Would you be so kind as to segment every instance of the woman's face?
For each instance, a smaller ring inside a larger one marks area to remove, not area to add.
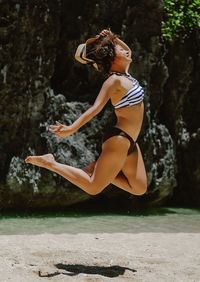
[[[131,57],[131,53],[128,51],[124,49],[119,45],[115,45],[116,58],[119,60],[130,62],[132,61]]]

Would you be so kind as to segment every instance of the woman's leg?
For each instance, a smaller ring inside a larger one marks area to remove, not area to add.
[[[112,181],[111,183],[118,187],[135,195],[142,195],[146,192],[147,188],[147,179],[146,172],[141,152],[138,144],[136,142],[136,146],[134,151],[128,156],[127,156],[126,160],[122,169]],[[95,167],[96,161],[94,161],[86,167],[82,169],[90,175],[92,174]]]
[[[126,177],[121,170],[114,179],[113,179],[111,183],[120,188],[126,191],[131,193],[133,192],[132,188],[129,183],[127,178]],[[92,175],[97,161],[94,161],[85,167],[83,169],[87,174],[91,176]]]
[[[129,140],[121,136],[114,136],[105,141],[102,148],[102,152],[97,162],[93,173],[90,177],[84,170],[59,163],[54,160],[53,156],[49,154],[42,156],[30,156],[26,158],[25,162],[45,168],[57,173],[65,178],[86,192],[90,194],[94,195],[100,192],[109,184],[110,184],[123,167],[127,157],[127,152],[130,144]]]
[[[136,145],[134,151],[128,156],[127,157],[126,161],[122,169],[122,171],[129,183],[132,188],[132,193],[136,195],[143,195],[147,190],[147,178],[146,171],[141,151],[139,146],[136,142]]]

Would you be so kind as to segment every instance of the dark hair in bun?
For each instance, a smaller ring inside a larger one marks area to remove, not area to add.
[[[108,74],[110,70],[112,62],[113,62],[116,55],[115,51],[115,47],[114,40],[113,40],[107,36],[99,36],[99,38],[97,38],[97,40],[91,43],[86,46],[86,57],[94,61],[98,65],[98,69]]]

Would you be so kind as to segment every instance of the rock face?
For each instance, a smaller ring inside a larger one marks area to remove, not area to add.
[[[91,197],[57,175],[25,164],[23,160],[29,154],[53,153],[57,160],[63,163],[82,168],[98,157],[100,151],[102,132],[109,124],[115,123],[115,117],[110,104],[96,117],[76,133],[68,138],[58,140],[47,131],[48,126],[58,120],[67,124],[71,123],[92,104],[103,82],[103,77],[91,69],[81,65],[73,60],[74,52],[78,44],[108,26],[128,43],[133,51],[133,62],[130,71],[146,89],[145,104],[145,117],[142,131],[138,141],[142,149],[148,174],[148,193],[141,197],[134,197],[111,186],[103,191],[103,195],[111,200],[124,201],[130,207],[140,205],[161,205],[167,203],[189,204],[196,206],[200,204],[200,168],[199,164],[200,150],[200,132],[198,118],[200,98],[197,92],[199,88],[199,63],[198,46],[199,34],[195,31],[183,42],[179,39],[169,44],[164,42],[160,33],[163,10],[162,1],[118,1],[118,6],[112,0],[92,2],[88,0],[80,1],[43,1],[38,4],[34,1],[6,1],[0,0],[1,17],[0,22],[0,37],[1,45],[0,60],[1,64],[0,79],[0,204],[0,208],[33,208],[65,206],[80,202]]]

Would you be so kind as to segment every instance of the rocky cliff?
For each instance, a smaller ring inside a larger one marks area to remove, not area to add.
[[[198,92],[199,88],[199,32],[193,31],[186,40],[177,39],[169,43],[164,41],[161,32],[161,24],[163,16],[163,8],[162,1],[139,1],[121,0],[117,2],[109,0],[92,2],[88,0],[20,1],[6,1],[0,0],[0,39],[1,45],[0,60],[1,64],[0,83],[0,208],[33,208],[65,206],[84,201],[91,197],[79,189],[55,174],[25,164],[23,160],[29,153],[40,154],[52,152],[58,161],[78,167],[83,167],[99,156],[101,133],[107,125],[116,121],[110,104],[96,117],[75,134],[66,139],[58,140],[47,131],[48,126],[57,120],[69,124],[88,108],[94,100],[103,81],[103,77],[91,69],[74,62],[74,51],[79,43],[94,35],[103,28],[109,27],[127,43],[133,51],[133,63],[130,71],[145,88],[145,118],[139,142],[143,152],[148,175],[148,193],[141,197],[134,197],[110,185],[103,192],[104,196],[119,203],[126,203],[129,207],[138,206],[161,205],[167,202],[197,206],[200,204],[200,132],[198,118],[200,103]]]

